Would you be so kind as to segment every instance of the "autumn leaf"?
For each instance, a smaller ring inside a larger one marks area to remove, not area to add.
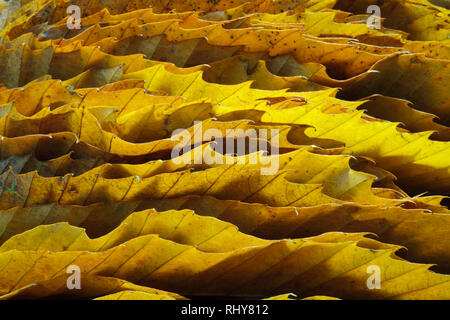
[[[448,20],[445,20],[446,12],[448,13],[444,8],[434,5],[429,0],[410,0],[404,1],[396,0],[382,3],[380,8],[386,15],[385,25],[397,29],[403,30],[409,33],[412,40],[444,40],[448,39]],[[367,7],[372,4],[377,4],[377,1],[367,0],[354,2],[345,0],[339,0],[337,3],[337,8],[343,10],[357,13],[366,12]]]
[[[392,256],[394,248],[371,250],[358,246],[358,241],[335,242],[324,238],[317,242],[313,240],[299,241],[281,241],[268,245],[244,248],[226,253],[206,253],[192,247],[175,243],[152,235],[147,235],[133,239],[116,248],[107,251],[95,253],[72,251],[49,253],[45,251],[8,251],[0,254],[2,264],[12,259],[18,263],[10,264],[3,269],[2,275],[11,274],[20,266],[22,271],[17,273],[20,279],[2,277],[2,293],[7,293],[19,286],[24,286],[29,282],[43,281],[60,274],[68,262],[75,264],[95,275],[109,276],[113,275],[142,284],[151,284],[168,289],[188,293],[193,292],[193,281],[197,291],[212,294],[222,294],[254,297],[279,293],[288,290],[298,291],[300,285],[308,295],[314,295],[324,291],[331,292],[336,296],[352,298],[356,289],[358,297],[375,298],[374,293],[368,289],[360,278],[362,273],[357,270],[375,262],[383,268],[389,263],[389,272],[382,277],[386,280],[384,290],[377,295],[392,298],[421,297],[432,297],[445,295],[449,277],[433,273],[427,270],[429,266],[410,264]],[[404,276],[412,278],[407,287],[398,284]],[[334,264],[343,259],[350,262],[335,269]],[[298,265],[290,272],[280,272],[289,265]],[[364,284],[350,290],[349,281]],[[186,258],[192,261],[188,269],[183,262]],[[48,266],[45,273],[40,272],[43,263]],[[249,261],[243,264],[239,262],[242,258]],[[260,276],[270,281],[260,281]],[[305,253],[310,259],[303,259]],[[266,263],[259,263],[263,258]],[[433,287],[427,289],[431,282]],[[99,261],[105,261],[99,266]],[[23,260],[27,256],[27,263]],[[140,254],[136,255],[138,249]]]
[[[290,300],[383,299],[450,299],[450,208],[450,145],[448,79],[450,54],[448,6],[444,1],[306,0],[209,1],[191,0],[87,0],[74,3],[80,10],[79,28],[68,27],[72,21],[67,0],[28,0],[0,4],[0,299],[181,300],[207,298]],[[73,268],[82,288],[73,291],[68,286],[68,269]]]
[[[107,295],[111,295],[125,291],[135,291],[148,294],[155,298],[160,297],[181,300],[187,299],[177,294],[137,285],[121,279],[111,277],[107,277],[85,274],[83,276],[83,286],[78,290],[71,290],[67,288],[67,277],[63,275],[28,285],[4,295],[0,296],[0,300],[15,299],[59,298],[68,298],[77,299],[96,298]]]

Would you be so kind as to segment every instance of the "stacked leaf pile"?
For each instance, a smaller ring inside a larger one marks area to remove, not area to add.
[[[302,0],[296,1],[248,0],[16,0],[0,6],[0,171],[0,299],[34,298],[173,299],[217,297],[290,299],[289,292],[300,298],[379,299],[450,299],[450,212],[445,205],[450,190],[450,27],[448,2],[420,0]],[[249,145],[252,140],[279,148],[279,152],[247,152],[238,154],[217,148],[218,142]],[[170,138],[180,128],[192,139],[192,150],[172,156],[180,141]],[[368,27],[367,7],[378,4],[382,16],[380,29]],[[69,266],[77,266],[81,272],[81,289],[68,289]],[[77,5],[81,13],[80,28],[71,28],[67,7]],[[225,135],[229,129],[243,129],[231,138],[203,135],[209,128]],[[380,270],[380,287],[374,288],[369,285],[370,270]],[[208,163],[197,157],[205,152],[223,161]],[[279,170],[270,175],[261,173],[271,163],[279,163]],[[259,133],[251,139],[240,133],[250,130]]]

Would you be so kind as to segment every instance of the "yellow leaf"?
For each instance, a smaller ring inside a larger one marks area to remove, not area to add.
[[[436,133],[431,136],[431,138],[443,141],[450,141],[450,128],[439,124],[434,121],[437,117],[435,115],[428,113],[419,111],[411,107],[409,102],[406,100],[393,98],[380,95],[374,95],[363,99],[367,101],[359,109],[364,109],[372,116],[393,122],[400,122],[407,129],[412,132],[431,131],[436,131]]]
[[[48,250],[53,252],[68,251],[87,251],[94,252],[105,251],[140,236],[152,234],[157,234],[159,237],[179,243],[193,246],[204,252],[223,252],[232,251],[239,248],[265,245],[270,242],[240,233],[234,225],[209,217],[196,216],[191,210],[158,212],[154,210],[145,210],[147,211],[136,212],[127,217],[119,226],[108,234],[96,239],[90,239],[83,229],[63,223],[48,225],[43,225],[8,239],[0,248],[0,253],[12,250],[31,250],[35,251]],[[198,232],[193,233],[192,228],[198,228]]]
[[[95,300],[177,300],[172,297],[166,295],[160,294],[155,294],[137,291],[133,291],[129,290],[130,291],[123,291],[108,295],[104,296],[94,299]]]
[[[361,98],[368,96],[374,93],[405,99],[411,101],[420,110],[434,114],[439,116],[441,124],[448,125],[450,122],[450,117],[449,106],[450,96],[445,84],[450,82],[449,64],[447,60],[431,59],[419,54],[403,54],[401,55],[394,55],[375,64],[367,74],[363,77],[355,81],[349,80],[347,84],[344,84],[344,96],[348,97]]]
[[[151,285],[162,289],[191,295],[200,292],[210,295],[260,297],[281,294],[286,291],[298,294],[301,290],[302,296],[321,295],[325,294],[345,298],[376,298],[405,299],[409,298],[434,299],[443,299],[448,298],[449,277],[428,271],[429,266],[408,263],[392,256],[395,249],[368,249],[358,246],[358,240],[339,242],[304,240],[275,242],[269,245],[244,248],[225,253],[206,253],[192,247],[175,243],[152,235],[139,237],[106,251],[94,253],[73,251],[50,253],[43,251],[8,251],[0,254],[0,293],[5,294],[35,282],[49,280],[65,273],[68,264],[78,265],[83,272],[101,276],[114,276],[143,285]],[[366,269],[371,265],[378,265],[381,271],[382,288],[376,292],[368,288]]]
[[[386,19],[384,25],[392,28],[404,30],[410,34],[409,38],[413,40],[444,40],[448,39],[448,32],[449,26],[447,12],[443,8],[433,5],[429,0],[396,0],[380,3],[374,0],[351,1],[345,0],[339,0],[336,7],[337,9],[359,13],[366,13],[367,8],[371,5],[379,5],[381,11]]]
[[[67,289],[67,275],[58,276],[48,280],[41,281],[24,286],[7,294],[0,296],[0,300],[15,299],[61,298],[70,299],[78,299],[93,298],[125,291],[136,291],[149,294],[155,297],[159,296],[164,297],[168,297],[179,300],[186,300],[186,298],[174,293],[164,291],[137,285],[121,279],[110,277],[105,277],[87,274],[82,274],[83,283],[80,289],[74,290]]]

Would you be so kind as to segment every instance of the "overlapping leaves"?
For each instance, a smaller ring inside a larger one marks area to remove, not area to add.
[[[0,10],[0,299],[47,298],[77,298],[167,300],[212,296],[269,299],[308,299],[450,299],[450,277],[450,264],[450,212],[443,203],[450,190],[450,98],[448,93],[450,48],[447,9],[431,1],[272,1],[76,1],[83,13],[80,29],[67,29],[66,0],[14,1]],[[68,290],[66,268],[74,264],[81,269],[82,290]],[[379,29],[368,28],[366,8],[378,4],[384,19]],[[381,269],[381,290],[369,290],[367,268],[375,265]],[[276,163],[276,170],[269,175],[265,172]],[[267,149],[254,151],[253,144]]]

